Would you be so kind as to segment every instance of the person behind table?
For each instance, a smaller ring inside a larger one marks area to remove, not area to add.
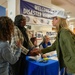
[[[39,48],[42,49],[50,46],[51,45],[50,41],[50,37],[48,35],[44,35],[46,36],[43,36],[43,41],[40,43]]]
[[[29,39],[31,40],[31,41],[36,48],[37,46],[37,41],[36,37],[33,37]]]
[[[50,52],[56,50],[57,51],[58,61],[59,59],[60,71],[62,68],[66,68],[67,75],[74,75],[75,73],[75,64],[74,66],[75,60],[75,36],[73,32],[69,29],[66,20],[67,22],[66,18],[67,20],[67,13],[66,15],[65,11],[58,10],[54,12],[53,17],[53,23],[52,21],[53,25],[54,27],[55,25],[58,34],[57,35],[55,42],[53,43],[51,47],[48,47],[44,49],[36,51],[35,53],[43,53]]]
[[[16,63],[18,60],[20,56],[21,52],[20,45],[20,41],[18,40],[17,39],[16,46],[17,47],[15,52],[13,55],[11,48],[10,47],[11,37],[13,36],[14,32],[14,24],[12,20],[8,17],[4,16],[0,17],[0,75],[9,75],[9,63],[12,64]]]
[[[16,62],[13,66],[12,64],[12,68],[14,75],[18,74],[16,75],[24,75],[25,71],[25,68],[27,71],[26,65],[27,67],[26,58],[25,60],[26,55],[30,55],[32,52],[32,50],[36,50],[34,48],[34,46],[30,40],[29,40],[26,28],[24,27],[26,24],[26,18],[22,15],[16,15],[15,18],[14,22],[16,27],[19,29],[22,34],[24,39],[23,44],[23,46],[21,47],[26,48],[26,51],[22,50],[25,52],[26,52],[26,54],[22,52],[20,58],[17,63]],[[19,37],[19,34],[18,35]],[[35,55],[35,54],[34,53],[34,55]]]

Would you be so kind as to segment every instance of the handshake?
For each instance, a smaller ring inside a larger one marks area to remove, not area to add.
[[[36,48],[34,48],[34,49],[30,51],[29,55],[31,56],[35,56],[40,54],[41,52],[42,51]]]

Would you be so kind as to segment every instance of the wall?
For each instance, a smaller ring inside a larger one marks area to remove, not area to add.
[[[62,8],[55,5],[51,4],[51,8],[56,10],[60,10],[64,11],[66,10]]]
[[[0,16],[5,16],[6,14],[6,8],[5,8],[1,6],[0,7]]]
[[[7,7],[8,13],[8,15],[13,21],[16,14],[16,0],[9,0],[8,3],[8,9]]]
[[[38,25],[40,26],[34,25],[32,25],[31,30],[35,31],[34,32],[34,37],[36,33],[42,32],[43,36],[47,34],[48,31],[48,33],[53,32],[54,34],[55,30],[52,30],[52,26],[46,25],[42,26]],[[54,39],[55,35],[51,33],[49,36],[51,38],[50,41],[52,44],[54,41]],[[41,42],[43,37],[39,39],[37,38],[38,45],[40,42]],[[51,36],[51,34],[52,34],[52,35]]]

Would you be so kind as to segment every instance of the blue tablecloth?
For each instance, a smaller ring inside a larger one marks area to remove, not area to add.
[[[57,60],[51,60],[51,59],[47,61],[49,62],[40,62],[34,61],[29,59],[27,55],[26,59],[27,61],[27,74],[24,75],[59,75],[59,64]]]

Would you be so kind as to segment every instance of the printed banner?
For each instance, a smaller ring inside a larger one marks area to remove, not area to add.
[[[45,7],[35,4],[22,0],[20,0],[20,14],[21,14],[25,15],[27,22],[27,24],[37,24],[46,25],[50,25],[51,23],[50,19],[51,21],[51,16],[53,12],[50,8]]]

